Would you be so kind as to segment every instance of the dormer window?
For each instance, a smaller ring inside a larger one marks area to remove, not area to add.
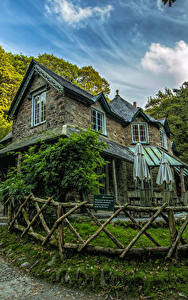
[[[106,121],[104,112],[97,110],[93,108],[91,110],[91,117],[92,129],[103,134],[106,134]]]
[[[43,93],[38,94],[34,96],[33,95],[32,108],[32,126],[36,126],[41,124],[45,122],[46,120],[46,92],[41,92]]]
[[[160,129],[160,135],[161,147],[165,149],[166,150],[168,150],[167,139],[167,137],[165,131],[162,129]]]
[[[147,123],[133,123],[135,124],[131,124],[132,136],[132,142],[135,143],[148,143],[149,140],[148,135],[148,127]]]

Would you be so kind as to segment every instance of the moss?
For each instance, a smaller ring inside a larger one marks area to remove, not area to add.
[[[103,290],[104,294],[112,294],[117,295],[126,294],[134,297],[141,296],[143,297],[148,296],[152,299],[169,299],[172,295],[174,299],[178,299],[178,292],[188,296],[188,275],[187,271],[188,265],[188,259],[170,262],[166,262],[161,259],[150,259],[130,260],[128,261],[117,258],[112,258],[104,256],[98,256],[79,254],[69,255],[62,262],[58,254],[58,250],[48,247],[42,247],[41,244],[27,237],[21,238],[19,233],[15,232],[8,233],[7,227],[0,227],[0,252],[8,257],[17,267],[25,261],[29,262],[31,266],[28,270],[31,274],[38,278],[42,278],[50,282],[60,282],[71,287],[96,291]],[[102,282],[101,275],[102,271],[104,275],[104,282]]]

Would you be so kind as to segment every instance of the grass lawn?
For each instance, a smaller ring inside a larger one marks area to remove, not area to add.
[[[147,296],[150,299],[180,299],[181,294],[188,297],[188,259],[174,260],[171,262],[165,262],[164,259],[151,259],[144,257],[142,259],[122,260],[118,258],[113,258],[105,256],[98,256],[83,254],[67,253],[63,261],[60,260],[57,249],[49,247],[42,247],[41,244],[26,236],[21,238],[19,232],[13,232],[9,233],[6,226],[0,228],[0,253],[9,258],[15,265],[19,266],[25,261],[29,262],[31,267],[26,270],[36,277],[45,279],[51,282],[58,282],[61,284],[66,284],[72,287],[81,289],[98,290],[103,290],[104,294],[128,295],[142,298]],[[109,231],[116,235],[121,242],[127,244],[135,235],[135,230],[131,227],[126,228],[119,222],[108,226]],[[148,232],[160,242],[163,246],[168,245],[169,235],[168,228],[151,228]],[[78,230],[83,238],[86,239],[88,235],[95,231],[97,227],[93,224],[88,225],[88,222],[78,223],[76,220],[74,225]],[[92,243],[98,245],[114,247],[110,240],[106,238],[105,234],[101,233],[99,237]],[[142,236],[135,247],[147,246],[151,245],[149,240]],[[74,242],[74,237],[67,227],[66,242]],[[184,239],[188,238],[187,228],[184,234]]]

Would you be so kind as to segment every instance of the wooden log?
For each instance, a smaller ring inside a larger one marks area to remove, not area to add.
[[[44,229],[47,234],[49,234],[50,230],[46,223],[44,218],[42,214],[39,214],[39,217]],[[35,202],[35,206],[38,213],[40,210],[40,208],[37,202]],[[53,238],[55,239],[54,236]]]
[[[78,204],[77,203],[75,207],[74,207],[65,214],[62,216],[57,220],[56,221],[53,226],[50,232],[43,243],[41,244],[43,245],[47,242],[53,233],[55,229],[56,229],[60,222],[61,222],[71,214],[78,209],[83,206],[88,202],[86,201],[81,202],[83,203]]]
[[[10,201],[10,197],[5,201],[4,206],[7,206]]]
[[[167,224],[169,227],[169,219],[166,215],[166,214],[162,212],[161,215],[164,220]],[[180,240],[182,244],[186,245],[188,243],[182,238],[182,236]],[[176,237],[178,233],[177,230],[176,228],[176,230]],[[172,211],[173,213],[173,210],[169,210],[169,212]]]
[[[180,173],[181,187],[181,199],[184,204],[185,198],[185,191],[186,193],[185,186],[185,182],[183,172],[184,174],[184,168],[182,168],[180,169]]]
[[[180,229],[180,231],[179,231],[177,236],[168,253],[166,258],[168,259],[171,258],[171,257],[173,254],[175,250],[176,249],[180,239],[181,238],[184,231],[185,230],[188,223],[188,214],[183,224]]]
[[[22,209],[26,204],[31,197],[33,195],[29,194],[31,195],[27,196],[25,200],[19,208],[13,219],[10,224],[9,229],[11,229],[11,228],[15,222],[15,221],[20,213],[21,213]]]
[[[115,203],[119,205],[121,204],[118,202],[118,190],[117,185],[116,170],[115,161],[113,158],[112,163],[112,171],[113,183],[114,189]]]
[[[159,256],[164,255],[169,251],[169,247],[149,247],[145,248],[132,248],[127,255],[143,257],[144,256],[156,255],[154,256],[161,255]],[[85,249],[86,252],[94,254],[94,253],[99,254],[109,255],[116,256],[121,254],[122,253],[122,249],[112,248],[109,247],[107,248],[99,246],[87,245]],[[71,250],[79,251],[79,246],[78,244],[66,243],[65,242],[64,249]],[[188,251],[188,243],[187,245],[179,246],[178,249],[179,255],[180,253],[186,255],[187,255]]]
[[[64,242],[64,238],[63,225],[61,221],[58,226],[58,240],[59,254],[61,259],[65,258],[64,257],[64,252],[63,248]],[[60,219],[62,215],[62,207],[63,206],[59,205],[57,211],[57,215],[58,219]]]
[[[90,236],[84,244],[85,245],[81,245],[79,249],[79,252],[83,250],[92,240],[98,236],[101,231],[105,228],[105,225],[106,227],[108,223],[109,224],[111,220],[119,214],[126,206],[126,205],[123,207],[122,207],[116,211],[113,215],[109,217],[101,227],[91,236]]]
[[[22,238],[24,234],[27,233],[27,232],[29,229],[34,223],[43,210],[49,203],[51,200],[51,198],[49,198],[46,202],[37,213],[33,218],[31,222],[30,223],[22,234],[21,236]]]
[[[84,240],[82,238],[72,225],[66,217],[65,220],[65,221],[72,232],[78,240],[79,242],[84,243]]]
[[[139,225],[139,224],[125,209],[124,212],[129,218],[132,222],[137,228],[142,229],[141,225]],[[151,235],[146,232],[142,233],[149,239],[157,246],[159,247],[161,246]]]
[[[8,208],[8,228],[10,228],[11,219],[12,215],[11,209],[11,205],[9,203]]]
[[[109,168],[108,163],[106,163],[105,168],[105,172],[106,176],[105,177],[105,190],[106,194],[109,194]]]
[[[169,226],[170,233],[171,245],[173,244],[176,238],[177,234],[177,232],[175,224],[175,220],[173,211],[172,210],[168,212]]]
[[[25,209],[23,207],[22,209],[22,213],[26,223],[29,227],[30,223],[29,217]],[[31,225],[30,229],[33,230],[32,226]]]
[[[42,204],[46,203],[47,199],[43,199],[38,197],[33,197],[33,201],[40,203],[44,203]],[[57,207],[61,204],[63,204],[63,203],[55,201],[52,199],[51,200],[49,204],[50,206],[54,206]],[[74,203],[70,203],[72,204],[71,206],[71,208]],[[66,205],[69,203],[64,203]]]
[[[161,206],[155,207],[144,207],[138,206],[128,205],[127,209],[129,210],[141,212],[156,212],[160,207]],[[174,206],[169,207],[167,206],[164,210],[164,212],[167,212],[171,210],[171,209],[175,212],[188,212],[188,206],[178,206],[172,207]],[[62,207],[65,208],[71,208],[75,207],[75,203],[69,202],[67,203],[55,202],[53,199],[50,203],[50,205],[55,206],[59,206],[57,205],[62,204]],[[35,198],[34,202],[35,201],[41,203],[46,203],[47,200],[39,198]],[[84,206],[91,209],[93,208],[93,204],[88,203]],[[123,206],[117,205],[114,206],[114,207],[116,210],[122,207]],[[77,202],[76,204],[78,204]]]
[[[45,239],[45,237],[40,234],[35,232],[30,229],[28,232],[28,234],[36,239],[41,241],[42,243]],[[25,227],[21,225],[17,224],[14,224],[14,228],[16,228],[18,230],[23,232],[25,229]],[[51,240],[50,239],[49,244],[53,246],[58,246],[58,244],[57,240]]]
[[[120,254],[120,258],[124,258],[124,257],[126,254],[133,246],[140,237],[146,230],[155,219],[157,218],[167,205],[167,203],[164,203],[159,209],[150,219],[147,223],[142,229],[130,243],[123,251],[121,255]]]
[[[105,228],[103,230],[106,234],[119,248],[123,249],[124,247],[124,245],[115,237]],[[92,219],[95,223],[96,225],[101,226],[103,225],[98,221],[98,220],[91,212],[87,207],[86,210],[88,214]]]

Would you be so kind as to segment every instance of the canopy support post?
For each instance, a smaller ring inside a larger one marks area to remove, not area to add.
[[[183,172],[184,174],[184,170],[183,166],[180,170],[180,174],[181,186],[181,199],[184,204],[186,203],[184,203],[185,201],[185,184],[184,177]]]

